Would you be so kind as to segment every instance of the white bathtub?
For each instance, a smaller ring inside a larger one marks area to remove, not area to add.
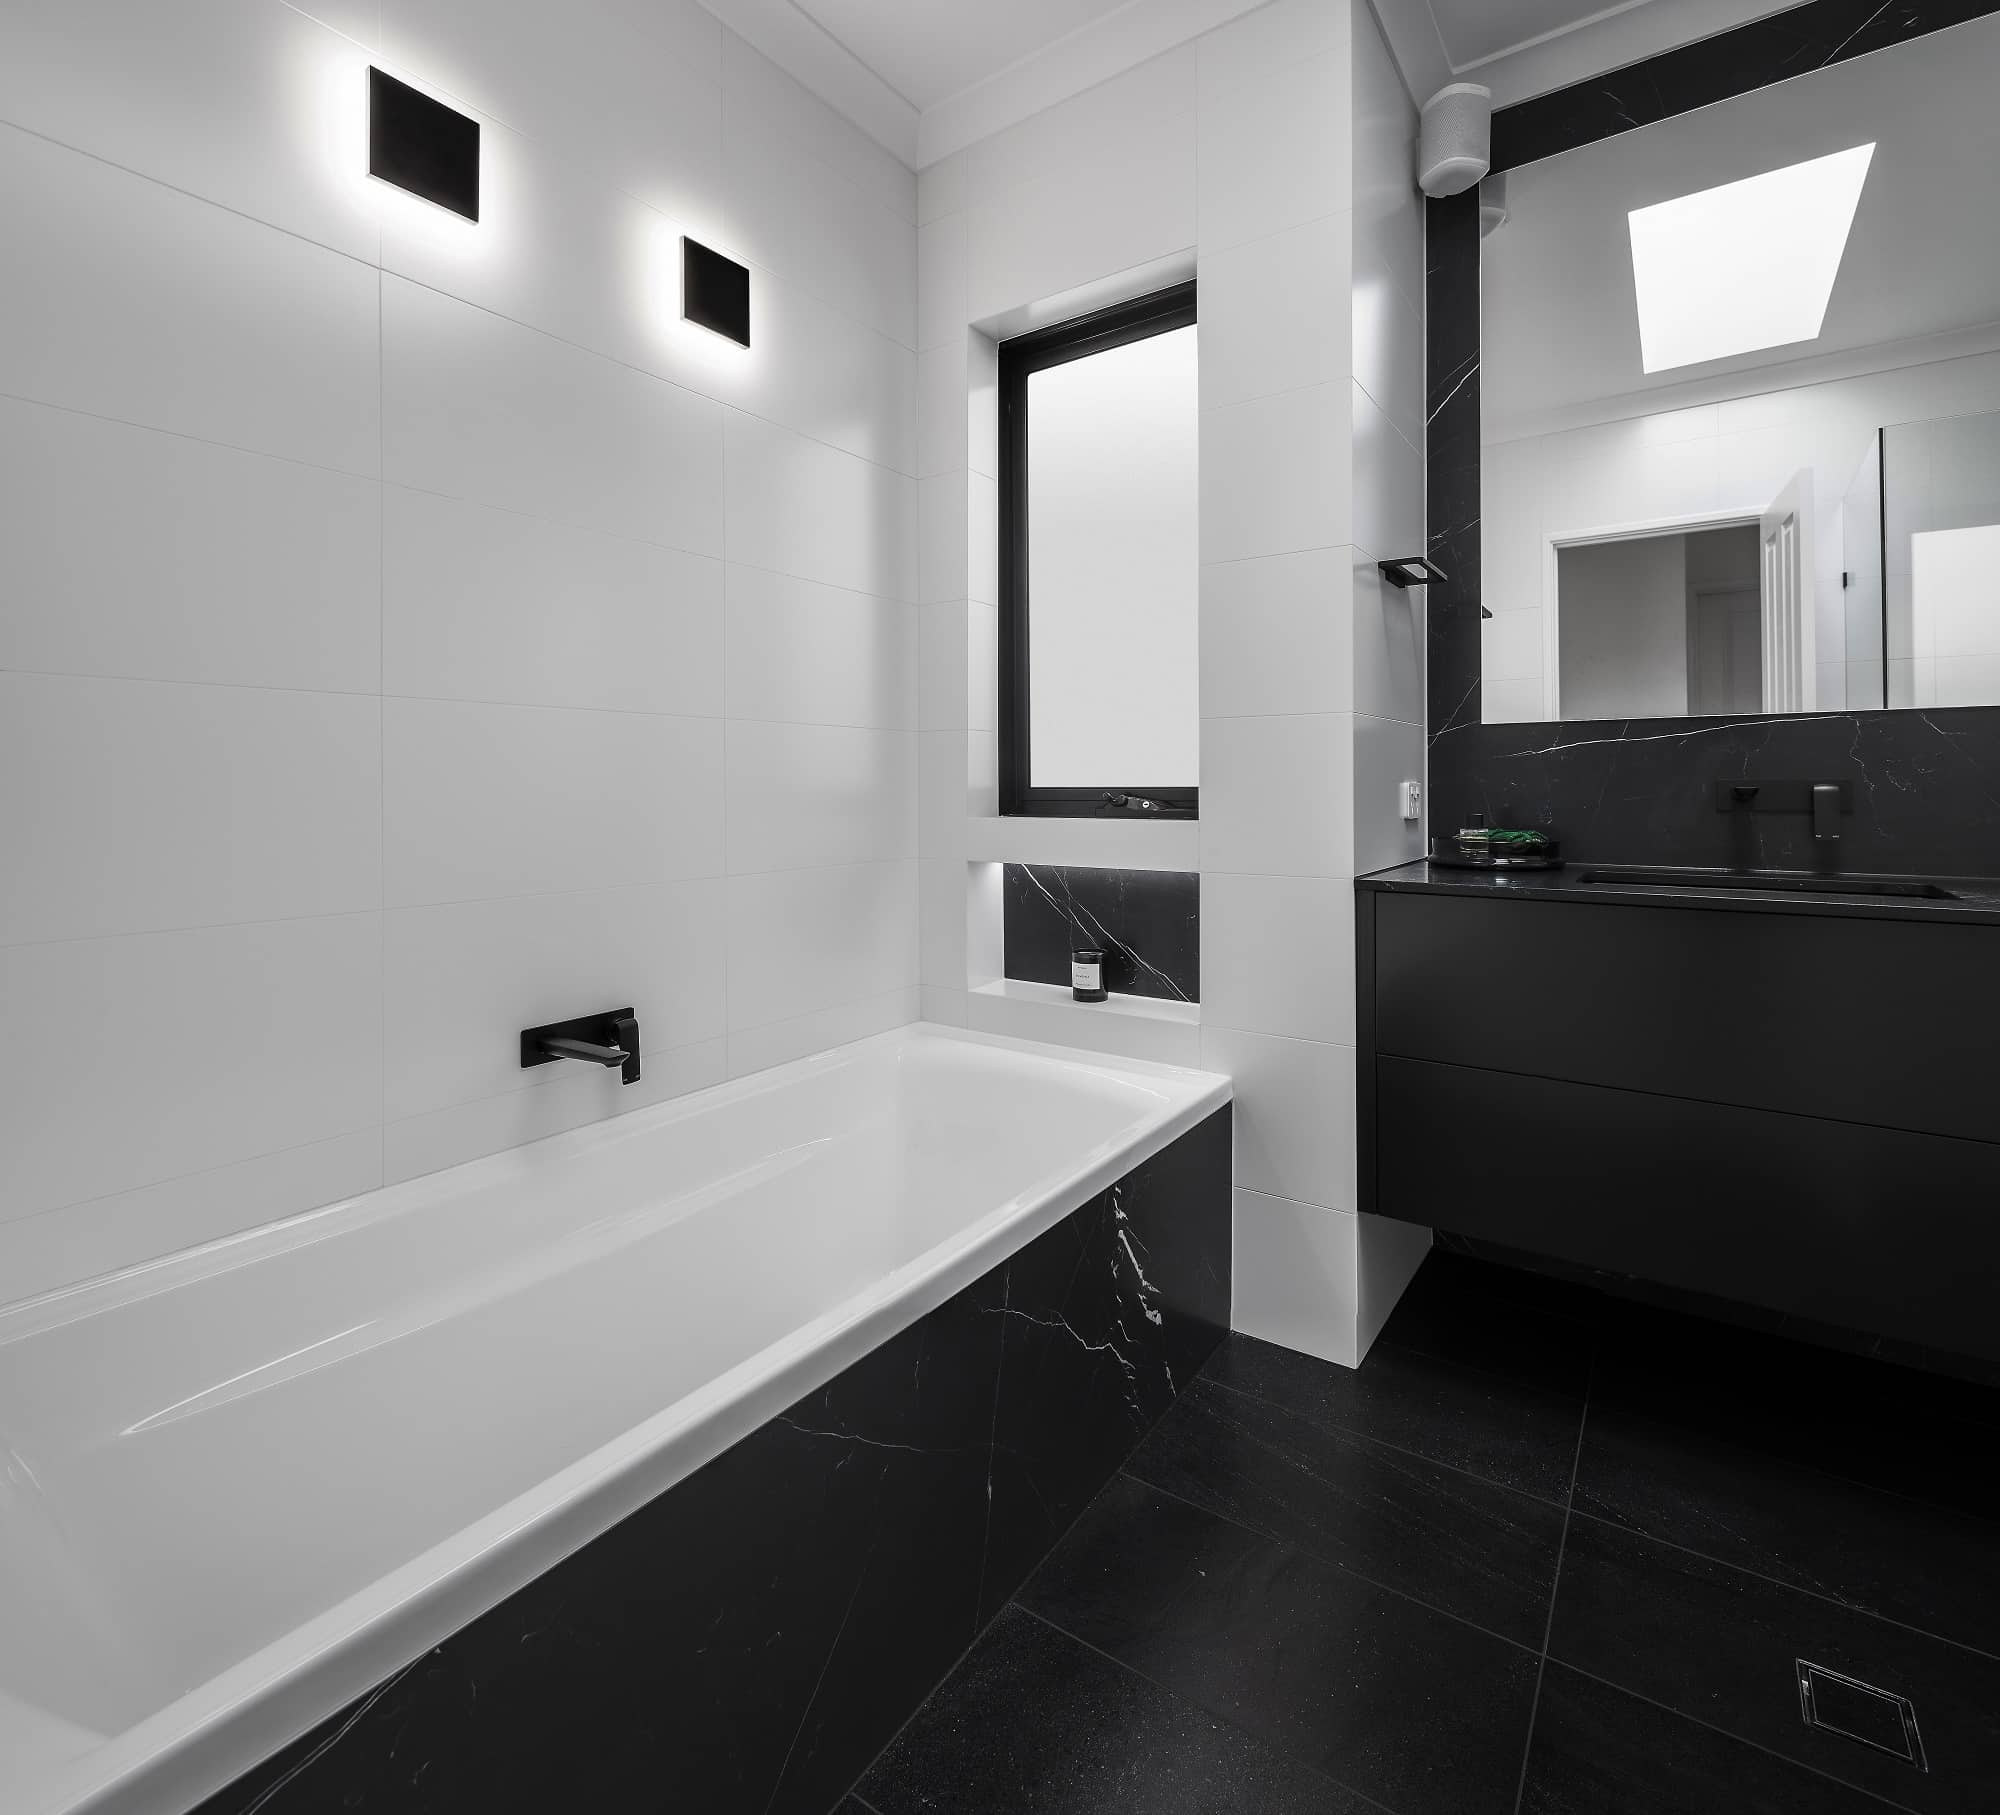
[[[182,1809],[230,1780],[949,1298],[1228,1100],[1226,1079],[925,1027],[910,1028],[0,1311],[0,1815]]]

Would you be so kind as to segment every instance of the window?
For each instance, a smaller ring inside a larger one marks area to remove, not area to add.
[[[1198,801],[1198,417],[1195,288],[1193,283],[1001,344],[1000,353],[1001,808],[1004,813],[1076,816],[1129,813],[1192,817]]]

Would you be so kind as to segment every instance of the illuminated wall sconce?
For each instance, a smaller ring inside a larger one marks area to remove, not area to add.
[[[479,219],[480,124],[378,69],[369,68],[370,111],[369,174],[472,220]]]
[[[748,268],[686,237],[683,241],[683,318],[723,336],[746,348],[750,345],[750,276]]]

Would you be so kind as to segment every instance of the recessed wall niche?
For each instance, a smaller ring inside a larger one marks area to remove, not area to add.
[[[1070,985],[1070,950],[1082,944],[1105,951],[1104,980],[1109,991],[1192,1003],[1200,996],[1200,876],[1190,873],[1007,864],[1005,870],[1003,961],[1005,975],[1015,980]]]

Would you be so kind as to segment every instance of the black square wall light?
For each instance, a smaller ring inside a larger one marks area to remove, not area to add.
[[[750,276],[748,268],[686,237],[683,241],[683,317],[747,348],[750,344]]]
[[[480,124],[372,66],[369,72],[370,119],[369,173],[476,222],[479,217]]]

